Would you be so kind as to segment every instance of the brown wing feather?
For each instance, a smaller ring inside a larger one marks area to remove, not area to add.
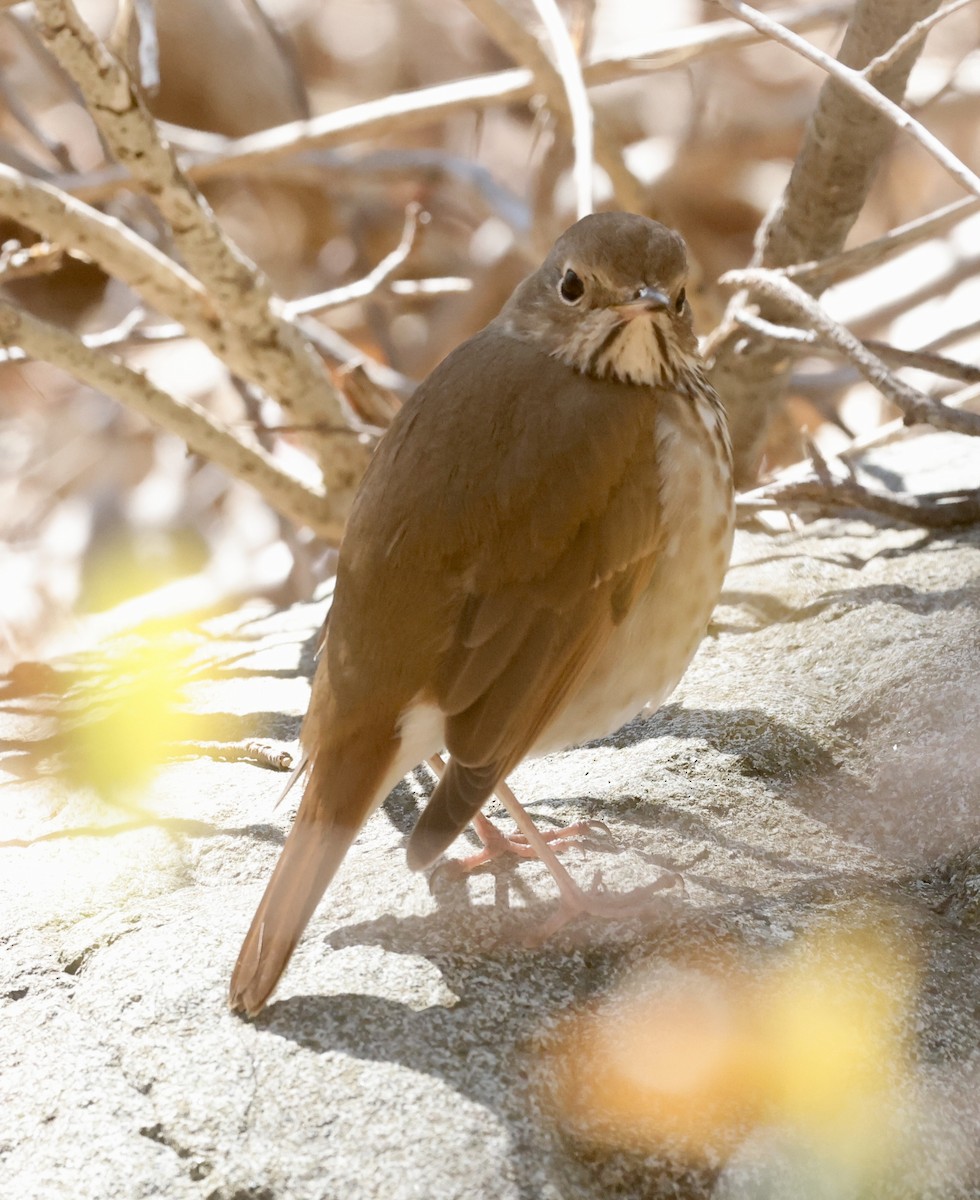
[[[432,688],[433,666],[455,644],[465,607],[480,599],[473,626],[481,643],[511,621],[524,603],[524,587],[547,590],[549,604],[588,585],[603,552],[589,543],[601,534],[592,524],[622,480],[624,462],[652,440],[657,402],[653,392],[609,381],[589,381],[532,346],[491,330],[478,334],[443,361],[407,402],[378,448],[354,506],[341,552],[327,648],[332,686],[343,709],[370,705],[379,688],[407,703],[421,690]],[[637,510],[634,520],[649,533],[649,512]],[[577,538],[582,552],[567,554]],[[455,461],[448,470],[444,460],[449,452]]]
[[[525,756],[572,696],[651,575],[660,545],[656,492],[646,485],[654,473],[643,470],[635,455],[624,460],[621,480],[608,497],[605,509],[583,525],[545,575],[467,599],[455,639],[439,663],[434,697],[447,716],[446,740],[453,768],[444,775],[409,839],[409,863],[416,867],[428,865],[447,847],[485,802],[498,782]],[[617,527],[625,519],[631,531],[624,535]],[[656,450],[652,445],[639,452],[641,457]]]

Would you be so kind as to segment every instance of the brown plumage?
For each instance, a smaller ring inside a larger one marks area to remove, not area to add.
[[[606,213],[582,220],[560,239],[540,270],[523,282],[495,321],[448,356],[417,389],[381,442],[357,495],[343,542],[328,632],[302,734],[308,777],[296,820],[245,940],[231,981],[230,1006],[255,1014],[270,995],[303,929],[363,822],[407,770],[445,746],[450,762],[409,840],[408,862],[416,870],[433,862],[482,807],[500,781],[526,756],[610,732],[650,700],[658,704],[673,687],[697,646],[716,598],[730,549],[732,501],[730,454],[721,407],[703,378],[683,292],[685,259],[678,235],[643,217]]]

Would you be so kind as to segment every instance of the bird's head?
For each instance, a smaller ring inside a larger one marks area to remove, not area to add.
[[[497,320],[498,325],[513,336],[538,343],[547,352],[583,374],[635,384],[680,388],[699,361],[686,293],[687,263],[684,243],[679,235],[656,221],[631,213],[599,213],[581,219],[559,238],[540,268],[518,286]]]

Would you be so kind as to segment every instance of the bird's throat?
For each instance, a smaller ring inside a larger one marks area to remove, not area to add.
[[[699,366],[697,359],[678,344],[671,330],[653,317],[641,315],[627,320],[611,310],[605,310],[600,321],[584,322],[554,354],[567,364],[582,373],[601,379],[613,379],[630,384],[668,388],[683,391],[689,391]]]

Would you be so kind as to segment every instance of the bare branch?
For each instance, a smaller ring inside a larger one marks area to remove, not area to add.
[[[356,282],[328,292],[316,294],[286,303],[283,309],[289,317],[327,310],[370,296],[404,264],[414,246],[419,226],[430,219],[418,203],[411,203],[406,210],[405,223],[399,244],[365,276]]]
[[[532,0],[552,45],[572,125],[574,160],[573,174],[575,183],[577,216],[581,218],[593,212],[593,114],[580,64],[569,33],[555,0]]]
[[[840,83],[913,139],[953,178],[966,190],[980,198],[980,177],[973,172],[938,139],[901,107],[869,83],[862,72],[848,67],[797,35],[786,27],[738,0],[716,0],[722,7],[744,20],[758,30],[820,67]]]
[[[861,344],[860,340],[836,322],[804,291],[780,273],[759,268],[728,272],[720,281],[723,285],[756,293],[792,311],[826,344],[832,345],[857,367],[860,373],[901,409],[908,424],[922,423],[980,437],[980,414],[956,409],[936,401],[892,374],[880,358]]]
[[[900,38],[895,41],[890,49],[872,59],[861,73],[871,82],[889,69],[907,52],[923,40],[931,29],[952,14],[978,0],[949,0],[949,2],[933,13],[917,21]]]
[[[91,349],[69,332],[41,321],[0,299],[0,345],[20,347],[30,357],[54,364],[88,385],[113,398],[184,441],[190,450],[225,468],[232,476],[252,485],[279,512],[330,541],[339,541],[343,525],[330,511],[323,493],[314,491],[284,471],[271,455],[258,445],[246,446],[203,408],[190,399],[176,399],[150,382],[146,377],[104,351]]]
[[[852,478],[823,480],[816,476],[769,484],[739,496],[737,500],[737,513],[740,518],[772,510],[809,510],[816,516],[824,516],[846,511],[862,510],[880,514],[903,523],[934,529],[949,529],[971,525],[980,521],[980,491],[942,494],[927,497],[884,492],[866,487]]]
[[[909,246],[920,243],[943,231],[949,226],[980,211],[980,199],[964,198],[924,217],[918,218],[892,230],[878,238],[849,250],[832,255],[820,260],[790,265],[783,269],[787,276],[804,285],[809,292],[816,295],[837,282],[862,274]]]
[[[801,353],[817,345],[818,339],[814,331],[793,326],[780,325],[762,318],[758,314],[743,308],[734,308],[730,315],[738,324],[759,334],[770,341],[788,345],[798,349]]]
[[[297,317],[297,322],[311,342],[328,361],[341,368],[347,368],[354,365],[362,366],[374,382],[402,397],[407,397],[415,390],[416,382],[390,367],[366,356],[340,333],[329,326],[320,324],[315,318],[308,316]]]
[[[504,50],[533,73],[535,84],[546,98],[549,107],[559,119],[567,120],[571,113],[574,144],[582,144],[574,134],[577,104],[579,121],[584,121],[588,117],[595,132],[595,158],[609,176],[620,207],[636,211],[642,207],[640,186],[626,165],[606,124],[591,110],[577,58],[572,53],[578,80],[564,79],[533,34],[519,18],[511,6],[501,0],[466,0],[467,6]],[[588,184],[591,195],[591,164],[590,160]]]
[[[980,382],[980,367],[958,361],[928,350],[913,350],[903,349],[875,339],[861,339],[860,344],[883,361],[897,366],[921,370],[969,384]],[[802,354],[811,351],[813,347],[824,344],[814,330],[774,324],[745,309],[735,309],[731,315],[738,323],[771,340],[793,347],[794,352]],[[849,377],[853,378],[860,374],[856,372]]]
[[[116,158],[141,182],[168,223],[187,265],[206,287],[223,323],[248,331],[248,343],[262,387],[282,404],[285,410],[303,420],[344,421],[339,399],[313,350],[295,327],[286,321],[266,279],[225,236],[206,203],[180,169],[170,148],[160,140],[151,116],[124,68],[81,20],[72,0],[35,0],[43,40],[83,93],[90,113]],[[367,460],[339,442],[319,439],[313,443],[333,501],[341,509],[348,504]]]
[[[268,376],[257,367],[254,354],[248,349],[249,330],[224,325],[218,320],[211,299],[199,280],[121,222],[48,185],[0,163],[0,213],[36,231],[49,242],[78,252],[98,264],[106,273],[126,284],[147,304],[183,326],[187,333],[203,342],[233,373],[261,387]]]
[[[388,284],[388,290],[393,294],[412,298],[465,293],[473,289],[473,279],[463,276],[446,276],[415,279],[392,280]]]
[[[78,338],[82,345],[91,350],[105,349],[131,343],[138,340],[137,328],[145,314],[140,306],[136,306],[127,313],[115,326],[99,332],[82,335]],[[0,351],[0,363],[25,361],[31,357],[19,346],[11,346]],[[176,330],[175,337],[186,337],[186,333],[181,326],[170,326],[169,330]]]
[[[774,268],[824,259],[841,251],[847,236],[865,204],[878,167],[895,134],[895,125],[831,73],[826,75],[815,109],[808,118],[803,140],[786,187],[758,231],[752,265]],[[737,482],[744,487],[754,480],[764,448],[769,425],[784,395],[792,360],[779,345],[750,339],[732,318],[731,309],[745,307],[744,297],[733,297],[727,315],[704,343],[710,378],[724,400],[732,434]],[[857,0],[837,57],[852,73],[889,47],[918,19],[936,9],[940,0]],[[877,81],[881,91],[893,104],[901,101],[915,57],[914,47]],[[760,306],[760,317],[780,325],[794,322],[773,300]],[[767,31],[773,22],[759,17]]]
[[[237,139],[226,139],[221,153],[193,154],[186,159],[187,174],[197,182],[249,170],[253,165],[315,146],[335,146],[401,131],[444,118],[455,113],[530,100],[539,86],[529,69],[515,69],[393,95],[302,121],[292,122]],[[584,66],[583,75],[589,87],[682,66],[707,54],[757,44],[768,39],[735,20],[725,20],[689,29],[669,32],[627,56],[609,57]],[[803,7],[791,6],[773,12],[788,28],[810,29],[847,16],[854,8],[854,0],[835,0]],[[77,191],[69,179],[61,183],[76,194],[89,194]],[[102,194],[109,179],[98,185]]]
[[[973,384],[980,382],[980,367],[953,359],[926,349],[912,350],[899,348],[875,339],[862,339],[862,345],[888,363],[898,366],[927,371],[940,376],[957,380],[964,383]]]

